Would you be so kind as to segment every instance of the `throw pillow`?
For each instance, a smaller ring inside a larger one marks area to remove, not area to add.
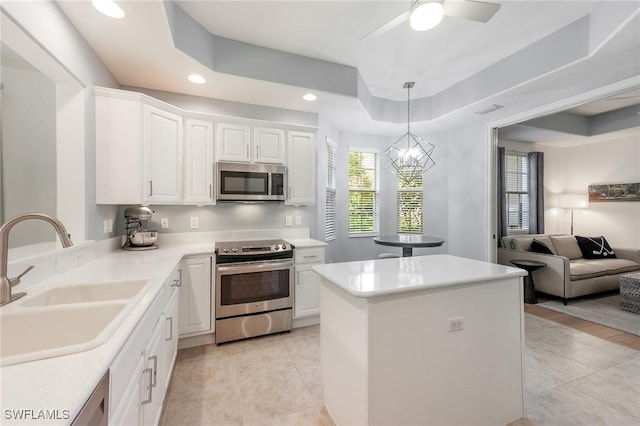
[[[591,237],[575,236],[575,237],[585,259],[617,258],[607,241],[603,236],[597,237]]]
[[[529,251],[537,253],[554,255],[551,249],[544,243],[536,239],[533,239]]]

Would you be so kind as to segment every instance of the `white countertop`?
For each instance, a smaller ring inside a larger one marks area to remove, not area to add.
[[[436,255],[420,256],[338,263],[314,265],[313,270],[326,279],[355,297],[368,298],[400,293],[476,283],[497,279],[526,276],[526,272],[517,268],[448,255]]]
[[[26,292],[67,284],[82,283],[97,283],[109,281],[145,278],[150,280],[148,290],[136,303],[116,331],[104,344],[84,352],[1,367],[0,372],[0,416],[2,424],[45,424],[49,425],[68,424],[73,420],[140,320],[158,292],[162,290],[165,281],[182,258],[189,255],[213,255],[215,241],[187,243],[183,241],[165,241],[158,250],[142,251],[116,251],[31,286]],[[69,419],[17,421],[6,417],[5,410],[33,410],[35,415],[40,410],[69,410]],[[325,244],[318,241],[306,238],[296,238],[295,247],[312,247]],[[20,309],[19,301],[3,307],[3,311]]]

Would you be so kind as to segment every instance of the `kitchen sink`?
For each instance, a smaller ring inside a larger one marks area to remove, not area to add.
[[[127,305],[127,301],[114,301],[88,304],[81,304],[49,307],[36,309],[16,309],[0,313],[0,353],[2,366],[74,353],[91,349],[104,343],[114,332],[121,321],[114,321]]]
[[[136,296],[148,283],[148,279],[139,279],[137,280],[129,280],[117,281],[95,284],[78,284],[53,288],[36,293],[29,294],[20,302],[20,306],[30,307],[93,302],[126,299],[130,299]]]

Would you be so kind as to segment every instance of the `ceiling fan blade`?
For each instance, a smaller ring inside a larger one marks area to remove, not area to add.
[[[405,21],[410,17],[411,13],[411,9],[404,12],[395,18],[394,18],[381,26],[375,29],[357,40],[359,41],[368,38],[375,37],[379,36],[385,33],[399,25]]]
[[[444,15],[452,17],[476,21],[485,23],[489,21],[501,7],[501,4],[483,2],[471,0],[445,0],[443,3]]]
[[[640,96],[638,95],[633,95],[629,96],[622,96],[609,98],[603,99],[606,101],[620,100],[635,99],[640,99]]]

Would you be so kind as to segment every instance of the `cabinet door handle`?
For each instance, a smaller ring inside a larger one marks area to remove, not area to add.
[[[149,183],[149,192],[148,196],[153,196],[153,187],[152,180],[150,180]]]
[[[303,255],[303,258],[308,259],[315,258],[318,256],[316,255]]]
[[[299,281],[300,273],[299,271],[296,271],[296,285],[299,285]]]
[[[141,404],[144,405],[151,403],[152,399],[152,387],[151,382],[153,373],[151,368],[145,368],[142,373],[144,375],[145,373],[149,373],[149,379],[147,388],[148,390],[148,399],[143,400]]]
[[[173,340],[173,317],[167,317],[166,320],[168,320],[170,322],[169,329],[169,337],[164,339],[166,340],[164,341],[169,341]]]
[[[260,146],[258,145],[256,145],[257,158],[260,159],[261,155],[260,154]]]
[[[156,387],[157,383],[157,375],[158,359],[157,355],[155,355],[148,358],[149,360],[153,360],[153,366],[151,378],[151,385],[152,387]]]
[[[213,198],[213,195],[212,184],[209,184],[209,197],[212,198]]]

